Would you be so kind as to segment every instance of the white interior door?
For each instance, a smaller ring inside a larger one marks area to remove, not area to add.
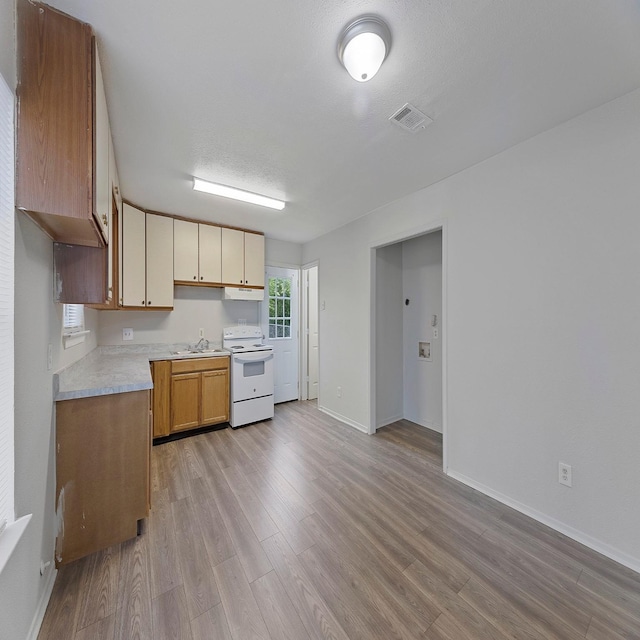
[[[309,400],[318,398],[319,358],[318,348],[319,344],[318,335],[318,268],[317,265],[305,270],[307,282],[307,317],[306,338],[307,360],[307,397]]]
[[[292,269],[266,266],[265,299],[262,305],[262,326],[266,344],[272,345],[274,352],[274,402],[278,403],[299,399],[298,379],[299,375],[299,273],[297,269]]]

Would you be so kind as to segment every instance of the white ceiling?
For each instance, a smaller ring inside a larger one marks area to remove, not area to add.
[[[48,0],[50,4],[93,25],[98,37],[118,166],[124,197],[146,208],[263,231],[268,237],[304,242],[336,228],[376,208],[444,178],[536,134],[640,86],[640,3],[635,0],[284,0],[263,1],[169,0]],[[390,55],[375,78],[366,84],[352,81],[336,57],[337,37],[344,26],[362,13],[375,13],[387,20],[393,39]],[[283,213],[191,191],[191,175],[287,200]],[[387,118],[408,101],[435,120],[424,131],[412,135],[391,124]]]

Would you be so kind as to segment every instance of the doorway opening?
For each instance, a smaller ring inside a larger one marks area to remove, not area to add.
[[[446,393],[444,372],[446,368],[446,336],[444,294],[443,228],[439,227],[421,234],[372,248],[372,369],[371,432],[400,421],[408,421],[446,437]],[[443,453],[443,467],[447,458]]]

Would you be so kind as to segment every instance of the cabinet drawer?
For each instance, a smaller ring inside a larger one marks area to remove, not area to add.
[[[172,374],[205,371],[210,371],[224,369],[228,369],[229,363],[229,356],[215,356],[217,357],[198,358],[176,361],[172,361]]]

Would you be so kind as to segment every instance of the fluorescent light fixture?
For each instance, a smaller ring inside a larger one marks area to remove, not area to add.
[[[350,23],[343,31],[338,42],[338,57],[352,78],[359,82],[366,82],[375,76],[388,54],[391,44],[391,33],[386,23],[376,16],[363,16]]]
[[[246,202],[279,210],[285,209],[285,202],[267,197],[262,195],[207,181],[200,179],[194,177],[193,189],[198,191]]]

